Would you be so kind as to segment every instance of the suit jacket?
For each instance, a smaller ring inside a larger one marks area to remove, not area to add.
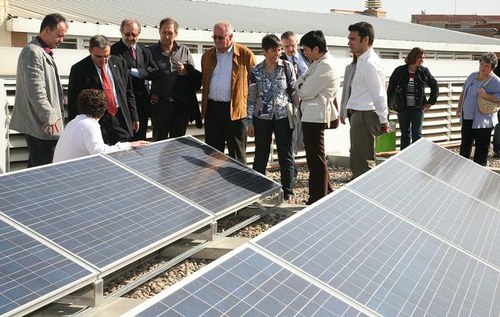
[[[10,128],[37,138],[45,140],[57,140],[63,128],[63,90],[58,73],[56,65],[53,59],[41,46],[40,42],[35,38],[23,48],[19,56],[17,67],[15,103],[10,123]],[[48,135],[42,131],[42,126],[46,124],[56,124],[59,129],[59,133],[52,135]]]
[[[121,40],[111,46],[111,54],[114,55],[121,56],[126,62],[128,69],[134,68],[138,69],[139,77],[131,76],[134,93],[136,100],[136,106],[146,108],[149,104],[149,95],[148,88],[145,84],[145,80],[150,80],[152,73],[157,71],[158,67],[154,62],[150,50],[143,45],[139,43],[136,44],[136,60],[133,59],[131,49]]]
[[[139,121],[135,102],[135,98],[129,73],[125,60],[120,57],[111,55],[108,61],[114,81],[117,98],[129,132],[133,137],[133,127],[132,123]],[[83,89],[96,89],[103,90],[102,84],[96,67],[90,55],[73,65],[70,72],[68,90],[68,119],[71,120],[78,114],[77,105],[78,96]]]
[[[250,73],[256,63],[256,59],[251,50],[244,46],[233,42],[233,60],[231,86],[231,106],[230,110],[231,114],[231,120],[239,120],[247,117],[247,99]],[[204,53],[202,57],[202,83],[203,87],[202,96],[202,116],[204,117],[206,113],[208,102],[208,97],[211,77],[217,63],[216,48],[214,47]]]

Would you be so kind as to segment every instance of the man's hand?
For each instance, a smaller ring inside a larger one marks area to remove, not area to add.
[[[155,104],[159,101],[159,97],[156,95],[151,95],[150,98],[150,102],[153,106]]]
[[[184,76],[188,75],[187,71],[183,64],[182,63],[173,61],[172,68],[177,72],[179,76]]]
[[[140,125],[139,121],[135,121],[137,122],[133,122],[133,131],[136,132],[139,130]]]
[[[149,144],[149,142],[144,140],[139,140],[141,141],[136,141],[130,142],[131,147],[134,148],[146,146],[150,145]]]
[[[45,134],[52,135],[58,134],[60,132],[58,127],[57,124],[57,122],[61,119],[59,119],[53,124],[45,124],[42,126],[42,130]]]
[[[391,128],[389,122],[387,122],[382,124],[380,130],[380,134],[387,133],[391,132]]]

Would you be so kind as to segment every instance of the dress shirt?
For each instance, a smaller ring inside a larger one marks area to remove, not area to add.
[[[247,104],[248,118],[248,123],[252,124],[254,117],[266,120],[288,118],[287,104],[292,101],[289,97],[286,90],[287,86],[287,76],[289,85],[293,87],[296,81],[291,64],[287,64],[287,74],[285,74],[285,61],[279,58],[277,66],[271,75],[265,67],[265,62],[263,61],[254,67],[250,75],[250,81]]]
[[[293,56],[286,55],[287,58],[290,63],[295,66],[296,64],[297,68],[297,77],[304,75],[308,68],[308,66],[305,61],[302,55],[297,51]]]
[[[193,59],[188,47],[174,41],[174,47],[171,55],[169,57],[163,50],[160,43],[155,44],[149,47],[152,54],[153,60],[159,69],[152,74],[151,94],[164,97],[173,97],[176,93],[177,82],[179,81],[179,76],[177,71],[173,70],[172,63],[175,62],[186,65],[194,65]]]
[[[116,98],[117,94],[116,92],[116,88],[114,80],[113,75],[110,70],[109,63],[106,63],[105,67],[107,75],[112,85],[113,89],[113,95],[114,93],[117,108],[121,107],[120,106],[118,98]],[[102,76],[100,67],[95,66],[99,75],[99,76],[102,84]]]
[[[379,56],[375,52],[372,47],[370,49],[358,57],[356,71],[352,80],[351,94],[347,104],[347,109],[362,111],[367,111],[374,110],[377,114],[382,125],[387,122],[388,111],[387,106],[387,95],[385,87],[385,76]]]
[[[119,150],[128,149],[131,147],[129,142],[119,142],[112,146],[106,145],[103,140],[99,123],[97,119],[80,114],[68,123],[60,137],[56,146],[54,156],[53,162],[58,162],[94,154],[103,153],[107,153]]]
[[[139,75],[139,70],[136,68],[131,68],[130,71],[131,76],[138,78],[139,78],[140,74]],[[134,46],[129,47],[131,50],[134,49],[136,53],[137,51],[136,45],[132,45]]]
[[[210,83],[209,94],[208,98],[215,101],[226,102],[231,102],[231,81],[232,73],[233,51],[234,46],[232,45],[227,51],[223,53],[218,50],[216,50],[217,63],[211,77]]]

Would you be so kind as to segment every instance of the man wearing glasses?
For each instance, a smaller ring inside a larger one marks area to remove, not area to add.
[[[105,92],[108,104],[108,110],[104,116],[99,121],[104,142],[109,145],[113,145],[119,142],[129,142],[134,134],[140,127],[131,80],[128,71],[126,61],[121,57],[110,55],[110,42],[104,35],[94,35],[89,42],[89,49],[90,55],[72,66],[69,77],[68,96],[68,119],[71,120],[78,114],[77,107],[77,102],[80,92],[85,89],[99,89]]]
[[[307,57],[305,57],[302,48],[300,51],[298,48],[296,36],[293,31],[285,31],[281,36],[281,41],[283,49],[282,55],[280,58],[284,60],[288,60],[294,66],[297,78],[305,74],[311,62]]]
[[[205,120],[205,142],[223,153],[227,142],[229,155],[243,164],[246,164],[247,94],[248,96],[249,75],[256,62],[255,56],[247,47],[233,42],[233,28],[229,22],[219,22],[214,26],[213,33],[214,47],[206,51],[202,57],[202,82],[203,86],[202,101],[202,115]]]
[[[149,84],[148,82],[151,78],[151,74],[157,70],[157,67],[153,60],[151,53],[144,45],[138,42],[139,36],[141,32],[141,27],[139,23],[136,19],[126,19],[121,22],[120,31],[122,37],[120,41],[111,46],[111,54],[123,57],[127,63],[127,66],[130,71],[136,106],[139,118],[139,129],[134,135],[132,140],[145,140],[148,125],[148,121],[150,114],[149,93],[148,88]]]

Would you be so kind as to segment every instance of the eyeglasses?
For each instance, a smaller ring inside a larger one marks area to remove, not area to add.
[[[138,35],[138,34],[130,32],[126,33],[123,33],[124,36],[129,37],[127,36],[137,37]]]
[[[227,35],[227,34],[223,36],[219,35],[214,35],[211,37],[215,40],[223,40]]]

